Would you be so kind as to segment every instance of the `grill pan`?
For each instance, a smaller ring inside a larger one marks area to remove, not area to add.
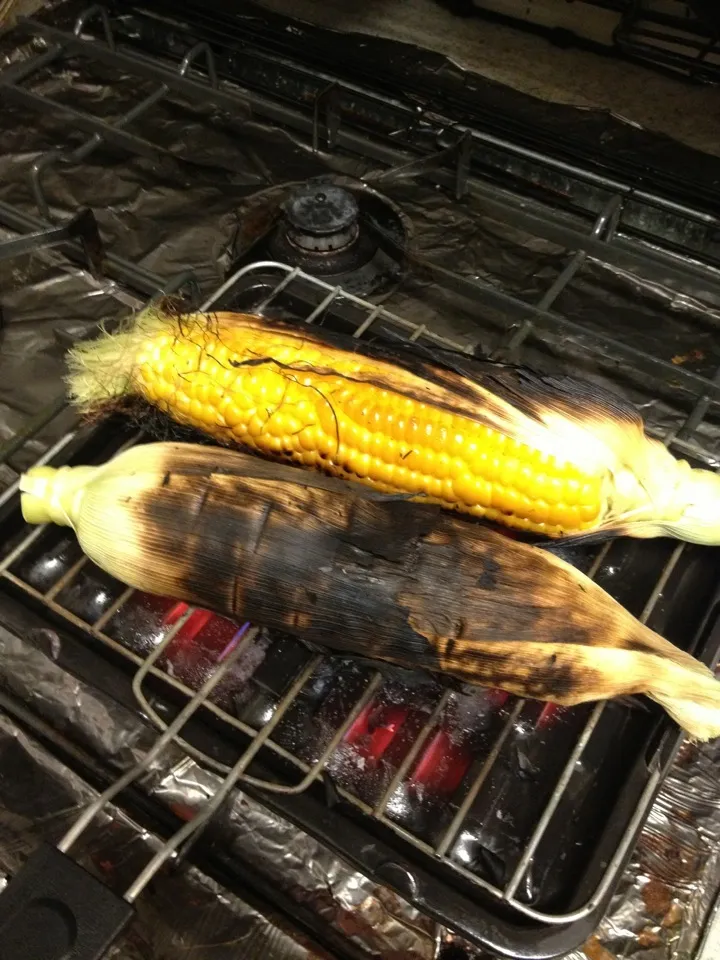
[[[613,703],[561,712],[484,692],[447,689],[424,677],[309,651],[287,637],[259,637],[262,657],[252,678],[234,677],[181,729],[183,748],[221,773],[246,757],[242,788],[447,926],[495,953],[528,958],[558,956],[575,948],[595,928],[681,738],[676,726],[652,706]],[[585,175],[567,163],[469,129],[431,158],[423,172],[462,198],[471,188],[490,213],[576,252],[537,305],[445,270],[437,276],[479,306],[503,310],[509,322],[502,345],[515,352],[530,344],[579,331],[557,306],[560,295],[589,255],[620,268],[658,269],[675,289],[700,279],[711,296],[718,292],[712,218],[594,172],[574,194],[566,184]],[[61,636],[57,663],[165,727],[177,715],[235,637],[239,625],[128,592],[86,562],[62,532],[23,527],[12,487],[0,497],[4,553],[0,561],[0,622],[11,631],[34,638],[49,628]],[[409,107],[296,67],[288,60],[246,51],[242,90],[218,86],[216,59],[207,44],[182,44],[164,28],[168,54],[181,60],[177,68],[117,44],[108,14],[96,7],[86,11],[72,30],[32,23],[30,31],[67,51],[153,79],[197,104],[211,101],[230,112],[251,105],[258,115],[309,135],[315,148],[359,153],[387,165],[413,162],[389,137]],[[564,553],[651,627],[713,665],[720,641],[717,625],[718,551],[662,541],[621,542]],[[279,262],[243,265],[204,306],[260,310],[365,336],[417,340],[428,346],[466,346]],[[653,355],[635,356],[622,339],[585,329],[583,342],[590,367],[597,367],[602,355],[634,362],[658,393],[671,382],[691,412],[666,439],[676,453],[713,464],[697,432],[720,394],[718,379],[674,367]],[[63,436],[43,460],[53,463],[100,462],[127,443],[142,442],[127,424],[115,421]],[[542,208],[510,194],[497,161],[503,150],[538,189],[552,185],[568,204],[589,200],[580,220],[559,207]],[[124,129],[76,111],[73,118],[90,139],[75,152],[86,157],[103,139],[114,148],[147,154],[151,145]],[[58,104],[20,89],[28,77],[60,56],[53,45],[32,62],[18,62],[3,73],[2,95],[41,110],[58,111]],[[0,220],[17,231],[41,230],[51,218],[42,176],[58,158],[49,152],[33,166],[33,184],[41,218],[1,205]],[[187,285],[187,272],[167,282],[109,252],[106,273],[148,295]],[[279,73],[292,74],[297,103],[269,99]],[[2,451],[5,459],[62,409],[60,403]],[[692,232],[697,260],[679,258],[673,248]],[[159,98],[153,92],[131,112],[135,120]],[[308,676],[284,707],[277,707],[306,669]],[[383,121],[383,137],[368,135],[367,125]],[[659,224],[673,236],[663,244]]]
[[[182,734],[182,748],[224,774],[237,762],[237,750],[251,755],[242,778],[248,792],[324,841],[370,876],[390,885],[424,911],[495,953],[531,958],[558,956],[581,943],[597,923],[682,736],[672,722],[650,704],[605,703],[560,711],[486,691],[452,690],[424,677],[307,650],[289,637],[266,637],[257,675],[231,677]],[[7,501],[2,530],[9,549],[0,566],[0,591],[30,608],[38,624],[61,629],[64,651],[82,649],[83,672],[92,677],[95,657],[115,663],[109,688],[116,694],[129,684],[144,713],[163,729],[228,649],[239,625],[127,591],[83,558],[72,538],[55,529],[24,529],[14,500]],[[658,540],[609,543],[572,552],[565,557],[589,573],[640,618],[711,665],[716,660],[720,639],[716,626],[720,557],[715,550]],[[437,338],[403,318],[283,264],[261,263],[241,268],[203,307],[250,309],[393,341],[402,336],[431,346]],[[128,443],[144,442],[125,425],[112,423],[76,435],[53,462],[97,462]],[[279,713],[278,704],[301,673],[305,678]]]

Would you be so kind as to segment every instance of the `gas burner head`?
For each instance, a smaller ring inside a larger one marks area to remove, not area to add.
[[[348,247],[359,237],[359,206],[351,192],[338,186],[316,184],[302,187],[292,193],[286,204],[287,240],[304,252],[327,254],[337,252]]]
[[[270,259],[300,269],[358,296],[386,294],[398,284],[405,270],[405,255],[411,230],[410,221],[392,201],[365,184],[339,176],[271,188],[247,199],[238,211],[239,227],[233,242],[229,273],[253,261]]]

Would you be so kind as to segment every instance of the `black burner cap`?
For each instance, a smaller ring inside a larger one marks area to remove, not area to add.
[[[286,206],[286,215],[291,226],[299,232],[321,236],[344,232],[355,225],[360,214],[356,200],[350,192],[342,188],[329,184],[314,184],[299,188],[289,199]]]

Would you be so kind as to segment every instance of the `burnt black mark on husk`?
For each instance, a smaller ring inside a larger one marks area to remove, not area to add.
[[[589,677],[586,671],[578,669],[568,664],[559,663],[549,658],[546,662],[533,665],[532,673],[528,679],[527,692],[529,696],[541,699],[563,699],[574,692],[583,690],[587,685]]]
[[[447,642],[444,652],[444,657],[447,663],[451,662],[454,658],[454,654],[457,647],[457,639],[453,637],[450,637]]]
[[[195,516],[197,522],[202,518],[209,499],[213,491],[213,484],[212,477],[206,477],[200,483],[200,489],[196,496],[195,502],[193,509]]]
[[[475,582],[478,588],[486,590],[491,590],[496,588],[498,583],[498,576],[500,572],[500,567],[496,560],[491,557],[483,557],[479,560],[478,567],[480,571]]]
[[[207,481],[188,489],[186,478],[174,473],[174,483],[170,486],[144,496],[142,511],[150,531],[154,533],[151,542],[157,542],[161,531],[167,552],[164,559],[176,572],[181,598],[224,613],[229,613],[231,582],[227,577],[236,567],[232,542],[226,537],[223,513],[212,509],[214,489]],[[202,513],[197,511],[198,497],[202,497]]]
[[[338,494],[306,482],[267,482],[226,473],[213,479],[175,470],[172,485],[147,494],[143,509],[149,526],[165,531],[167,556],[178,573],[178,597],[236,618],[249,619],[272,629],[288,632],[329,649],[506,688],[511,683],[529,696],[552,699],[583,687],[583,673],[552,655],[529,664],[522,651],[523,643],[545,641],[580,646],[608,642],[608,631],[617,627],[611,616],[605,625],[600,607],[597,626],[575,621],[572,608],[544,612],[539,599],[559,573],[540,552],[527,549],[500,535],[433,510],[372,499],[361,489]],[[476,586],[478,568],[492,571],[495,585],[491,591]],[[276,468],[258,461],[269,476],[295,474],[291,468]],[[201,515],[194,510],[200,483],[208,485]],[[486,652],[484,643],[507,641],[507,651]],[[617,638],[626,647],[645,646]]]
[[[265,497],[253,496],[251,485],[235,499],[245,501],[246,509],[229,508],[228,492],[212,487],[205,500],[203,517],[193,519],[191,510],[193,480],[174,473],[173,492],[186,487],[185,494],[147,496],[144,509],[149,525],[167,532],[169,554],[184,558],[177,577],[184,597],[228,615],[253,619],[268,627],[288,631],[329,648],[435,670],[441,669],[434,646],[409,626],[407,615],[393,595],[398,581],[397,565],[403,556],[411,567],[414,547],[399,533],[403,526],[411,542],[428,523],[421,511],[407,511],[405,505],[359,503],[348,531],[324,521],[322,492],[298,486],[301,493],[317,514],[288,515],[281,502],[270,504]],[[393,539],[393,559],[388,559],[388,540]],[[408,546],[404,553],[398,543]]]
[[[520,645],[511,645],[506,652],[488,651],[480,640],[474,651],[471,645],[464,644],[461,653],[456,651],[454,641],[448,641],[445,645],[441,659],[444,669],[461,679],[478,682],[486,686],[512,690],[523,695],[543,700],[563,699],[586,690],[589,680],[595,681],[595,676],[590,674],[586,668],[560,662],[554,653],[544,661],[529,662]]]

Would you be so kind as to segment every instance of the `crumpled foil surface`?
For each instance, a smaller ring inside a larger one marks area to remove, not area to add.
[[[239,858],[254,871],[268,876],[276,887],[322,917],[357,948],[356,955],[393,960],[431,960],[444,933],[390,890],[379,887],[348,867],[321,844],[239,792],[215,816],[204,840]],[[143,757],[157,736],[141,719],[104,694],[68,674],[53,661],[61,640],[49,630],[30,640],[18,638],[0,626],[0,690],[29,701],[35,713],[89,754],[105,756],[118,770],[125,769]],[[0,871],[13,872],[39,838],[59,840],[91,793],[86,786],[77,801],[48,792],[43,813],[28,806],[27,816],[14,835],[10,831],[18,804],[5,805],[5,791],[11,784],[17,795],[43,793],[35,778],[51,775],[58,765],[51,756],[36,759],[30,769],[0,753]],[[210,936],[206,897],[197,904],[188,896],[174,904],[171,891],[165,891],[166,872],[137,903],[158,914],[153,924],[153,938],[137,956],[152,960],[166,957],[177,938],[186,935],[198,960],[224,955],[212,951],[219,938]],[[165,805],[185,817],[202,806],[218,787],[220,778],[203,769],[174,746],[149,768],[142,787]],[[103,857],[109,871],[121,850],[122,876],[112,886],[128,884],[150,856],[125,864],[122,842],[105,850],[98,839],[94,856]],[[285,953],[278,936],[277,952],[264,954],[278,959],[304,956],[291,941]],[[222,891],[217,896],[232,911],[231,899]],[[160,887],[167,911],[155,900]],[[0,744],[6,719],[0,712]],[[182,930],[177,925],[179,913],[185,914]],[[46,764],[50,773],[35,771]],[[194,921],[201,929],[190,934]],[[308,952],[307,957],[325,955]]]
[[[280,916],[264,913],[218,885],[187,863],[180,869],[168,869],[152,896],[140,898],[132,927],[114,944],[107,956],[119,960],[174,960],[183,954],[216,960],[241,956],[253,960],[277,956],[293,960],[331,960],[330,955],[286,928]],[[6,775],[0,778],[0,884],[2,888],[42,841],[54,843],[70,827],[79,813],[96,796],[84,781],[6,715],[0,714],[0,763]],[[75,860],[117,892],[122,892],[162,845],[162,840],[137,825],[115,806],[107,806],[71,851]]]
[[[581,951],[572,954],[572,960],[612,960],[637,955],[649,960],[677,960],[696,956],[709,914],[715,903],[720,873],[720,742],[702,745],[684,744],[650,814],[631,861],[619,885],[609,912],[594,936]],[[720,943],[709,944],[702,960],[714,960],[720,953]]]
[[[192,266],[203,294],[221,283],[226,252],[253,194],[272,185],[332,172],[359,177],[373,170],[370,164],[310,151],[305,143],[259,120],[183,103],[170,95],[134,126],[132,131],[164,146],[158,162],[102,147],[83,162],[51,165],[42,183],[53,214],[66,217],[82,205],[93,207],[109,248],[167,279]],[[664,786],[608,914],[596,934],[571,960],[609,960],[638,954],[650,960],[681,960],[694,954],[720,881],[720,744],[684,748]],[[421,916],[399,897],[348,868],[320,844],[239,792],[212,824],[211,834],[302,906],[314,910],[362,956],[430,960],[449,946],[478,954]],[[62,391],[63,353],[67,341],[142,304],[142,297],[110,281],[97,281],[50,250],[0,263],[0,297],[4,318],[0,356],[0,439],[9,439]],[[377,185],[412,219],[416,251],[465,275],[481,277],[522,298],[538,301],[568,261],[564,250],[487,218],[472,197],[458,205],[431,185],[388,176]],[[180,946],[199,959],[235,955],[244,937],[258,945],[256,956],[320,957],[286,933],[270,932],[270,921],[189,869],[167,874],[140,903],[140,924],[115,955],[125,957],[177,957]],[[710,376],[720,364],[720,348],[711,313],[699,300],[609,270],[588,259],[555,307],[594,328],[606,330],[609,314],[625,339]],[[60,670],[52,658],[52,643],[43,649],[1,631],[0,636],[0,687],[31,707],[55,729],[123,769],[146,749],[154,734],[135,715]],[[86,798],[89,790],[0,714],[0,870],[13,872],[40,836],[58,836]],[[0,117],[0,200],[36,215],[29,175],[32,163],[48,150],[76,147],[84,136],[49,111],[38,115],[4,101]],[[29,80],[29,88],[109,121],[118,118],[153,88],[148,82],[79,60],[67,60]],[[424,278],[409,276],[385,305],[464,343],[490,348],[506,322],[480,310]],[[170,807],[198,807],[217,786],[217,779],[175,750],[150,773],[145,787]],[[84,846],[87,863],[113,862],[126,875],[154,841],[112,810]],[[31,462],[67,427],[61,417],[15,454],[0,476],[4,485]],[[634,395],[646,417],[661,432],[679,424],[678,411],[648,396]],[[16,62],[41,48],[20,44],[12,33],[0,44],[0,65]],[[720,433],[709,424],[702,438],[707,447],[720,452]]]

